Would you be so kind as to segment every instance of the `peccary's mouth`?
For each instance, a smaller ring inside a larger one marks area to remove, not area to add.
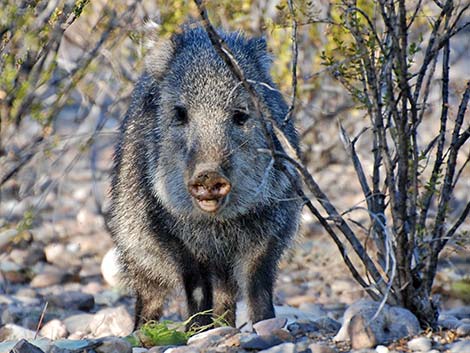
[[[220,208],[222,204],[223,198],[215,199],[199,199],[195,198],[196,203],[198,207],[202,210],[206,212],[215,213]]]

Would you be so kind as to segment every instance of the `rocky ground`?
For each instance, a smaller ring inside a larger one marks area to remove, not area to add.
[[[89,150],[83,148],[83,136],[92,131],[99,118],[77,122],[71,117],[64,116],[55,128],[60,139],[43,143],[30,163],[1,188],[0,227],[0,304],[1,317],[0,352],[39,352],[37,346],[44,352],[156,352],[179,353],[251,351],[324,353],[329,352],[433,352],[470,353],[470,310],[468,294],[461,294],[454,286],[455,281],[467,278],[470,271],[468,250],[456,243],[452,244],[443,256],[436,282],[436,294],[441,296],[441,330],[437,332],[420,331],[414,317],[387,307],[368,325],[369,321],[376,312],[376,304],[368,302],[351,305],[366,296],[363,290],[355,283],[344,265],[336,247],[314,219],[305,213],[302,231],[281,264],[275,292],[277,319],[239,329],[223,327],[192,337],[185,345],[177,347],[159,346],[133,349],[129,342],[121,338],[132,333],[133,298],[123,289],[114,287],[112,261],[101,262],[112,246],[103,215],[106,211],[110,168],[117,121],[109,119]],[[362,200],[349,164],[336,163],[316,172],[315,176],[326,192],[346,210]],[[177,290],[165,309],[165,319],[179,321],[185,317],[182,292]],[[33,123],[27,132],[11,138],[9,153],[21,155],[22,148],[35,133]],[[362,314],[349,325],[348,314],[343,318],[347,308],[351,312]]]

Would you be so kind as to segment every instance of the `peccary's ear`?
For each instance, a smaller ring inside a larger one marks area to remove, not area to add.
[[[151,74],[158,80],[168,71],[169,67],[174,55],[175,51],[176,45],[173,38],[154,38],[147,41],[146,46],[148,50],[145,61],[145,65],[146,71]]]
[[[271,57],[268,52],[266,39],[263,37],[256,37],[258,38],[253,38],[249,40],[249,45],[251,48],[254,57],[257,63],[262,71],[269,75],[270,70],[272,61]]]

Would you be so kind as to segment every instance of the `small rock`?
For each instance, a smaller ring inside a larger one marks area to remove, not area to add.
[[[69,251],[68,251],[64,244],[57,243],[48,244],[44,249],[45,256],[48,263],[53,264],[61,268],[69,268],[75,266],[79,266],[80,262],[78,258],[73,256],[73,254]]]
[[[10,229],[0,232],[0,248],[7,244],[15,237],[19,234],[18,230],[16,229]]]
[[[268,335],[272,333],[272,331],[283,328],[286,324],[288,319],[284,318],[273,318],[271,319],[263,320],[258,322],[253,325],[253,327],[255,331],[258,335]]]
[[[209,330],[195,335],[189,338],[187,345],[199,345],[207,341],[212,337],[215,337],[215,339],[211,339],[213,342],[217,340],[218,341],[229,335],[234,335],[240,331],[235,328],[226,326],[228,327],[220,327]]]
[[[56,340],[58,339],[67,337],[68,333],[67,329],[64,323],[57,319],[55,319],[48,322],[42,327],[40,331],[40,335],[47,338],[51,340]]]
[[[10,353],[43,353],[45,352],[36,346],[30,343],[26,340],[25,339],[21,339],[18,343],[15,344]]]
[[[288,325],[287,328],[291,333],[293,336],[305,335],[306,333],[318,331],[319,327],[313,321],[307,320],[298,320]]]
[[[449,347],[449,352],[452,353],[466,353],[470,352],[470,341],[468,340],[464,340],[466,341],[461,341],[452,343]]]
[[[317,319],[313,320],[313,323],[317,325],[320,330],[326,332],[335,334],[340,330],[341,326],[341,324],[335,320],[327,316],[324,316]]]
[[[35,331],[30,330],[14,324],[7,324],[0,328],[0,341],[15,341],[23,339],[29,340],[34,339],[35,335]]]
[[[456,331],[457,335],[461,337],[468,336],[470,335],[470,323],[464,323],[457,327]]]
[[[454,316],[446,314],[440,314],[439,317],[438,322],[438,326],[442,327],[443,328],[454,330],[461,324],[460,320],[458,319]]]
[[[408,348],[413,351],[419,351],[426,352],[430,350],[432,346],[432,340],[426,337],[418,337],[411,340],[407,343]]]
[[[318,343],[314,343],[309,345],[309,350],[310,348],[311,353],[337,353],[337,351],[335,349],[323,344]]]
[[[30,283],[31,288],[43,288],[55,285],[64,283],[70,279],[71,275],[68,273],[60,271],[56,271],[52,272],[46,272],[38,274],[34,277]]]
[[[168,349],[163,352],[165,353],[200,353],[201,351],[197,347],[189,346],[176,346],[178,347],[168,348]]]
[[[86,340],[61,339],[61,340],[54,341],[54,346],[61,350],[82,352],[86,350],[86,349],[92,345],[92,341]]]
[[[149,350],[147,348],[139,347],[133,347],[132,349],[132,353],[147,353]]]
[[[470,318],[470,306],[462,306],[450,310],[445,313],[447,314],[456,317],[457,319],[461,319]]]
[[[63,320],[64,325],[65,325],[68,332],[73,333],[79,332],[86,333],[90,332],[90,324],[93,319],[94,319],[94,315],[92,314],[85,313],[81,314],[78,314],[70,316]]]
[[[67,292],[63,292],[59,294],[53,295],[48,297],[48,301],[50,305],[54,307],[67,309],[72,310],[72,309],[79,310],[88,311],[93,309],[95,303],[93,295],[81,292],[75,291],[71,291]]]
[[[123,306],[115,308],[108,308],[100,310],[99,312],[95,314],[93,319],[90,323],[89,327],[92,333],[95,337],[112,336],[125,336],[129,335],[132,331],[134,326],[134,320]]]
[[[102,344],[97,347],[93,349],[98,353],[117,353],[115,352],[124,353],[132,353],[132,348],[131,344],[127,341],[123,339],[116,337],[108,337],[104,339],[103,338]]]
[[[177,347],[173,345],[169,345],[167,346],[156,346],[149,348],[148,353],[163,353],[170,348],[172,348]]]
[[[287,343],[283,343],[279,345],[274,346],[268,349],[262,350],[258,352],[260,353],[295,353],[297,352],[296,345],[293,343],[289,343],[291,342]]]
[[[262,350],[267,349],[276,345],[283,343],[281,339],[276,336],[272,335],[263,335],[263,336],[255,334],[251,334],[240,337],[240,347],[244,349],[251,350]]]
[[[294,337],[288,330],[284,329],[277,329],[273,331],[272,330],[271,334],[277,337],[281,340],[285,342],[291,342],[295,341],[295,339]]]
[[[118,264],[116,248],[111,248],[105,255],[101,263],[101,271],[102,275],[105,280],[111,287],[117,287],[121,280],[120,273],[120,268]]]
[[[388,347],[382,345],[378,345],[375,349],[377,353],[388,353],[390,352],[388,348]]]
[[[420,330],[419,322],[415,316],[409,311],[403,308],[386,305],[379,311],[378,310],[380,304],[376,302],[368,300],[362,300],[351,305],[344,314],[343,325],[340,330],[334,338],[335,341],[341,341],[350,340],[353,349],[369,348],[396,340],[406,336],[416,335]]]

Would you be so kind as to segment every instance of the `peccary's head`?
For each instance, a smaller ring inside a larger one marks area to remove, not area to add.
[[[156,102],[152,128],[155,139],[155,156],[150,156],[149,170],[155,195],[173,213],[186,216],[201,217],[233,218],[248,212],[261,204],[266,204],[283,197],[290,183],[283,174],[274,168],[270,155],[260,150],[268,147],[261,123],[257,117],[250,97],[214,50],[205,31],[199,27],[176,35],[169,40],[156,42],[147,59],[147,71],[156,86]],[[269,70],[270,61],[267,55],[265,41],[261,39],[247,39],[239,33],[222,34],[249,80],[256,83],[255,87],[275,117],[281,121],[286,113],[286,105],[270,79]],[[287,129],[296,144],[296,136],[291,124]]]

